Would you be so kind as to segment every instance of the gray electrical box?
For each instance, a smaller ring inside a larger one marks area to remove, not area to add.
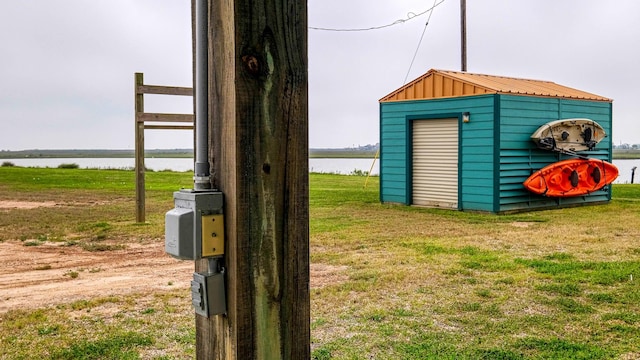
[[[223,206],[223,194],[218,191],[205,191],[181,190],[174,193],[174,200],[175,208],[167,212],[165,218],[165,252],[178,259],[195,260],[208,257],[218,257],[224,255],[224,229]]]
[[[165,218],[165,251],[172,256],[179,259],[190,260],[209,259],[209,272],[200,273],[196,272],[191,284],[192,301],[196,314],[207,317],[226,313],[226,306],[224,276],[224,268],[218,266],[218,261],[224,256],[224,231],[223,194],[218,191],[209,191],[181,190],[174,193],[174,200],[175,208],[167,212]]]
[[[226,303],[224,287],[224,277],[223,273],[206,274],[200,273],[193,273],[194,278],[191,282],[192,302],[194,309],[197,314],[208,318],[211,315],[217,315],[226,313]]]

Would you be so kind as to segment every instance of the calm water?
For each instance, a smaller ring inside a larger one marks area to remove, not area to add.
[[[618,160],[614,160],[613,164],[617,166],[619,170],[619,176],[614,183],[624,184],[625,183],[630,183],[631,181],[632,167],[639,167],[636,171],[634,179],[634,183],[640,183],[640,159],[620,159]]]
[[[28,158],[22,158],[20,159],[1,159],[0,162],[9,161],[18,166],[27,167],[58,167],[58,165],[65,163],[76,163],[82,168],[134,168],[135,163],[133,158],[53,158],[49,159],[45,158],[34,159]],[[373,159],[337,159],[315,158],[309,160],[309,168],[311,172],[346,174],[356,171],[368,172],[373,163]],[[145,163],[147,168],[157,171],[169,169],[175,171],[185,171],[192,170],[193,166],[193,160],[188,158],[146,158]],[[634,166],[638,167],[634,181],[634,183],[640,183],[640,159],[619,159],[612,162],[618,167],[620,175],[614,183],[630,183],[632,170]],[[372,171],[372,175],[379,175],[379,161],[376,160]]]
[[[82,168],[95,168],[102,169],[113,168],[118,169],[135,168],[135,160],[132,158],[40,158],[36,159],[30,158],[23,158],[19,159],[0,159],[0,163],[8,160],[17,166],[26,167],[47,167],[56,168],[61,164],[76,163]],[[372,165],[373,159],[315,159],[309,159],[309,168],[311,172],[349,174],[356,170],[368,172]],[[193,160],[189,158],[145,158],[145,164],[146,168],[156,171],[166,170],[181,171],[193,170]],[[372,171],[372,175],[379,175],[379,162],[376,161]]]

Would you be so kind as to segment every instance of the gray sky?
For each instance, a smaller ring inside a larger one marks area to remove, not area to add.
[[[43,149],[132,149],[134,145],[133,128],[133,73],[144,72],[146,84],[191,86],[191,53],[190,0],[22,0],[0,2],[0,55],[0,150]],[[547,80],[614,99],[613,142],[640,142],[640,130],[633,112],[640,96],[640,72],[634,68],[640,53],[640,0],[467,0],[468,72]],[[309,71],[310,147],[344,147],[378,142],[378,99],[402,86],[429,13],[385,29],[362,32],[332,32],[309,30]],[[309,26],[336,28],[364,28],[383,25],[423,12],[434,4],[433,0],[308,0]],[[446,0],[433,11],[408,81],[432,69],[460,70],[459,0]],[[146,148],[190,148],[193,136],[188,131],[146,130]],[[145,95],[145,107],[148,112],[191,112],[191,98]]]

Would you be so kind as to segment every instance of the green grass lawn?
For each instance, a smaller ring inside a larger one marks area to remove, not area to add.
[[[364,189],[365,177],[313,174],[310,178],[310,219],[312,272],[311,307],[312,357],[319,359],[638,359],[640,339],[640,185],[614,185],[611,204],[506,215],[481,214],[380,204],[378,200],[378,178],[372,178]],[[188,289],[175,289],[169,292],[92,299],[33,310],[13,310],[0,316],[0,359],[31,358],[58,359],[173,359],[192,358],[195,335]],[[173,206],[171,191],[190,186],[192,173],[147,173],[147,225],[134,224],[134,176],[133,171],[0,168],[0,199],[69,202],[71,206],[0,212],[0,241],[70,241],[80,246],[104,237],[110,245],[163,241],[163,214]],[[82,206],[73,206],[73,202],[95,202],[90,213]],[[48,220],[36,225],[33,218]]]

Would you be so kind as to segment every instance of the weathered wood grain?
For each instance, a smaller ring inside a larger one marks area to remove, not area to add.
[[[192,96],[193,92],[192,88],[151,85],[145,85],[143,73],[135,73],[134,78],[135,132],[135,162],[136,222],[145,222],[146,213],[145,204],[145,176],[144,153],[144,129],[161,130],[193,130],[194,114],[188,114],[144,113],[144,94],[154,94],[173,95]],[[145,122],[174,123],[172,124],[163,125],[153,124],[145,125]],[[175,123],[189,123],[192,125],[179,125]]]
[[[228,314],[207,319],[196,319],[197,359],[310,359],[310,345],[308,165],[307,15],[306,1],[288,0],[211,0],[210,5],[210,159],[213,185],[225,194],[226,247],[225,256]],[[203,270],[207,265],[202,261],[196,267]]]
[[[135,187],[136,197],[136,222],[141,223],[145,222],[146,213],[145,202],[145,176],[144,153],[144,123],[139,121],[139,114],[144,114],[144,96],[142,93],[138,93],[137,90],[144,82],[142,73],[135,73],[134,80],[134,88],[136,91],[134,92],[135,114],[135,179],[136,183]]]
[[[189,123],[193,124],[194,120],[194,115],[190,114],[183,114],[161,113],[136,113],[137,121],[144,122],[178,122]]]
[[[137,93],[142,94],[153,94],[168,95],[193,96],[193,88],[183,87],[162,86],[152,85],[141,85],[136,88]]]

